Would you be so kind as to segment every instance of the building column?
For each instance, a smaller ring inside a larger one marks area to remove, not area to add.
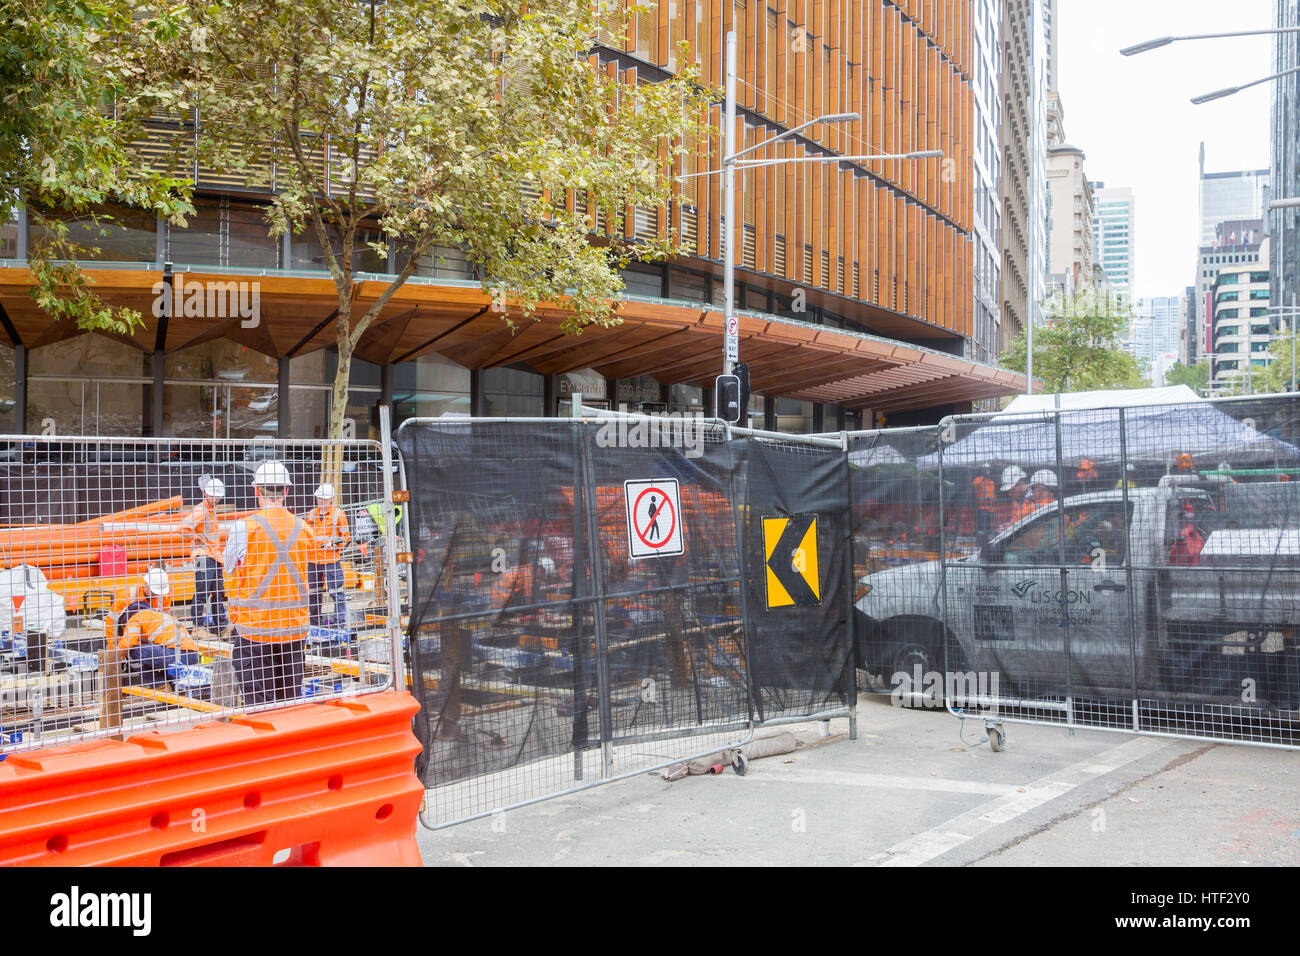
[[[777,425],[776,404],[776,398],[771,396],[764,396],[763,426],[763,430],[776,432]]]
[[[15,408],[15,431],[20,434],[27,434],[27,369],[28,365],[27,347],[21,343],[14,346],[14,386]]]
[[[848,417],[847,410],[841,406],[835,406],[835,430],[842,431],[848,430]]]
[[[825,405],[818,403],[813,403],[812,412],[812,433],[819,434],[825,431],[825,423],[826,419],[825,412]]]
[[[290,389],[290,372],[291,358],[282,356],[278,359],[277,372],[277,437],[282,440],[291,438]]]
[[[543,417],[558,417],[558,376],[553,374],[543,375]]]
[[[472,417],[486,417],[486,406],[484,384],[481,370],[473,369],[470,372],[470,395],[471,407],[470,412]]]
[[[619,411],[618,392],[618,379],[605,377],[605,383],[607,398],[607,403],[610,410]]]
[[[714,396],[716,391],[712,388],[705,387],[701,389],[701,401],[703,408],[703,413],[706,418],[713,418],[717,416],[717,411]]]

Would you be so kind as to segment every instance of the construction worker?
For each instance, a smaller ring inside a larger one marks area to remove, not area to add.
[[[1138,487],[1135,466],[1131,463],[1126,465],[1124,476],[1116,481],[1115,485],[1115,489],[1121,489],[1125,487],[1132,489]]]
[[[1195,469],[1192,456],[1187,453],[1180,453],[1176,459],[1173,474],[1195,474]]]
[[[1081,458],[1079,467],[1076,478],[1082,486],[1081,490],[1085,492],[1093,489],[1098,481],[1099,477],[1093,460],[1088,458]]]
[[[1041,469],[1033,474],[1029,480],[1029,494],[1026,501],[1031,502],[1029,512],[1057,502],[1058,481],[1055,473],[1049,469]]]
[[[997,487],[992,475],[992,464],[986,461],[972,482],[976,509],[976,530],[978,543],[982,546],[988,539],[993,529],[996,505],[996,495]]]
[[[225,484],[218,478],[208,478],[199,482],[204,497],[181,523],[181,532],[195,536],[192,555],[195,565],[195,596],[192,617],[195,626],[217,634],[225,634],[229,626],[225,602],[222,567],[223,546],[217,509],[225,494]]]
[[[1018,466],[1011,465],[1004,468],[1001,474],[1000,491],[1006,496],[1004,506],[1007,523],[1013,523],[1024,515],[1022,505],[1028,492],[1026,484],[1027,473]]]
[[[309,614],[308,566],[316,550],[316,540],[306,523],[283,507],[292,482],[284,463],[272,460],[257,466],[252,485],[260,510],[235,526],[229,537],[224,556],[229,611],[234,627],[232,661],[245,705],[257,705],[300,697]]]
[[[116,639],[116,649],[126,653],[128,681],[154,687],[167,682],[167,664],[172,663],[193,666],[200,662],[198,645],[193,641],[183,625],[169,613],[153,608],[146,608],[136,611],[124,622],[120,635]]]
[[[149,609],[169,612],[171,604],[170,596],[171,590],[169,576],[163,568],[150,568],[138,583],[129,587],[125,593],[114,602],[106,623],[106,638],[109,646],[113,646],[113,640],[118,636],[129,619],[138,611]]]
[[[342,592],[344,581],[340,552],[351,540],[347,518],[344,512],[334,505],[335,491],[331,484],[323,483],[315,490],[316,506],[306,517],[306,524],[316,538],[316,550],[314,558],[308,566],[308,581],[310,588],[310,625],[323,627],[324,619],[322,613],[323,595],[328,594],[332,596],[331,624],[336,627],[347,627],[346,600]]]

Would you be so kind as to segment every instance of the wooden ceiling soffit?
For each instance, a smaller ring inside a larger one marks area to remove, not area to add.
[[[375,364],[388,364],[402,337],[418,311],[418,307],[413,306],[400,310],[396,310],[377,317],[367,329],[357,346],[356,352]]]
[[[417,357],[430,350],[441,351],[442,343],[460,341],[452,338],[474,322],[490,309],[490,304],[482,307],[472,314],[455,322],[412,348],[408,349],[400,355],[393,358],[393,363],[400,363]]]
[[[627,357],[619,356],[607,359],[602,369],[603,373],[612,378],[632,377],[643,374],[647,363],[652,356],[662,356],[666,353],[678,353],[683,347],[699,341],[699,335],[687,329],[679,329],[662,335],[650,345],[634,347],[634,354]]]
[[[822,361],[808,363],[800,372],[791,371],[788,375],[765,375],[763,388],[774,393],[796,391],[839,381],[845,374],[854,374],[862,372],[862,361],[857,359],[837,360],[827,358]],[[754,380],[751,373],[751,385]]]
[[[652,354],[665,336],[663,329],[650,329],[633,326],[626,326],[609,332],[589,348],[575,350],[571,361],[583,363],[578,368],[587,367],[598,369],[636,359],[643,354]],[[559,371],[569,371],[563,368]]]

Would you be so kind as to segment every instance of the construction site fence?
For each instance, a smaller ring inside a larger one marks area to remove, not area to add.
[[[852,504],[856,659],[870,685],[906,706],[948,705],[957,715],[995,722],[1015,720],[1284,747],[1300,745],[1300,396],[1292,394],[1150,406],[981,414],[949,418],[933,427],[847,433]]]
[[[850,714],[856,695],[852,659],[847,469],[841,441],[751,432],[700,419],[612,414],[572,419],[419,419],[404,421],[397,436],[411,497],[412,603],[409,632],[413,690],[422,708],[416,732],[426,746],[418,769],[428,789],[423,821],[432,828],[466,820],[741,745],[757,724],[801,716]]]
[[[383,521],[397,469],[388,442],[0,436],[0,757],[89,737],[118,736],[190,725],[199,720],[400,688],[402,585],[396,563],[401,521]],[[291,633],[248,637],[231,616],[230,570],[223,565],[230,534],[257,526],[258,503],[251,483],[258,467],[268,461],[283,462],[291,481],[283,506],[307,526],[322,482],[333,484],[333,504],[343,512],[342,524],[308,538],[303,532],[288,555],[293,568],[267,578],[264,586],[243,596],[260,610],[262,630],[288,624]],[[213,511],[194,514],[215,478],[222,486]]]

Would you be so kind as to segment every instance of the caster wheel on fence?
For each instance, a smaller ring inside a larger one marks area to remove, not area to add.
[[[1006,736],[1001,724],[990,727],[988,730],[989,743],[992,751],[997,752],[1004,750],[1006,742]]]
[[[741,752],[737,751],[732,762],[732,767],[735,773],[742,776],[746,774],[747,770],[747,762],[744,756]]]

